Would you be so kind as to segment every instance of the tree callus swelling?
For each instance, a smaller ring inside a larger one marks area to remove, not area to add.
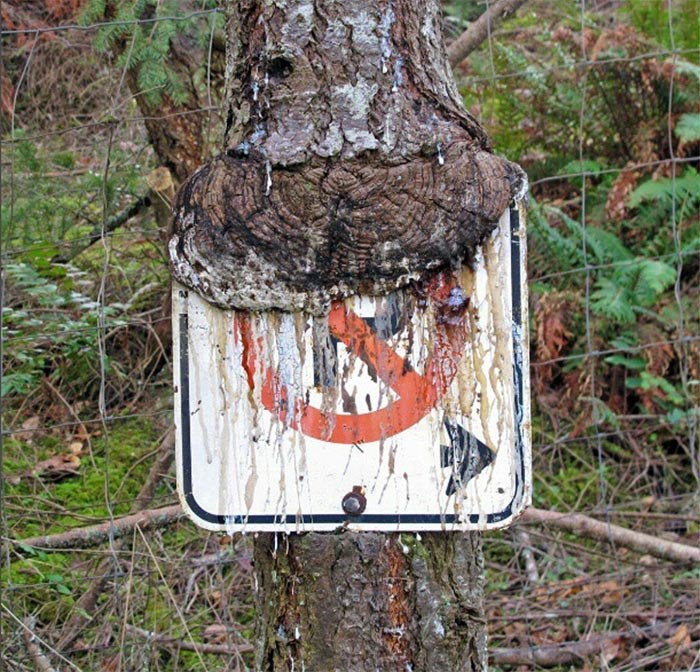
[[[524,176],[519,167],[490,153],[485,133],[461,105],[449,68],[442,39],[440,9],[438,0],[288,0],[281,2],[242,0],[228,3],[227,95],[229,119],[225,152],[197,171],[181,189],[175,205],[170,253],[174,277],[220,307],[250,310],[306,310],[320,315],[327,311],[331,300],[355,293],[382,294],[402,286],[430,270],[468,261],[477,246],[492,229],[513,196],[523,188]]]

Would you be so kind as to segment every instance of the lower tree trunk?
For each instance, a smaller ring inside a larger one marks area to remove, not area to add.
[[[262,533],[255,539],[255,563],[257,583],[257,669],[261,672],[299,671],[314,672],[474,672],[486,669],[485,621],[483,611],[483,560],[479,533],[455,533],[393,534],[347,532],[338,534],[275,535]]]

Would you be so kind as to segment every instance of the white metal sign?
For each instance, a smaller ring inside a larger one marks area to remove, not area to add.
[[[435,275],[427,281],[385,297],[356,297],[334,304],[328,318],[273,312],[254,314],[220,310],[181,286],[175,286],[173,296],[178,482],[182,505],[196,523],[208,529],[232,531],[328,531],[343,527],[368,530],[433,530],[482,529],[506,526],[530,503],[530,442],[524,216],[520,206],[507,211],[471,267]]]

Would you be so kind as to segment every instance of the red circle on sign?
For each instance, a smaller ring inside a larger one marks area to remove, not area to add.
[[[376,372],[377,378],[393,389],[399,398],[383,408],[363,414],[335,413],[329,415],[299,398],[290,415],[287,390],[270,365],[262,370],[260,398],[265,408],[293,428],[310,437],[331,443],[350,444],[376,441],[395,435],[420,421],[446,392],[455,376],[465,343],[465,316],[448,321],[437,320],[437,328],[432,340],[432,351],[425,365],[423,375],[417,373],[404,358],[374,332],[365,321],[340,301],[333,304],[328,319],[329,332]],[[250,314],[240,313],[235,317],[243,348],[243,365],[251,389],[255,390],[255,375],[258,357],[262,349],[262,339],[254,340]],[[427,294],[437,306],[444,303],[455,285],[454,278],[447,274],[437,274],[427,289]]]

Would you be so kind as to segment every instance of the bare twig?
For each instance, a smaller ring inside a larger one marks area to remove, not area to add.
[[[151,205],[151,199],[149,195],[145,195],[140,197],[124,210],[107,220],[104,226],[95,227],[89,234],[85,243],[79,247],[65,254],[60,254],[51,259],[52,263],[67,263],[90,247],[96,242],[102,239],[103,233],[111,233],[129,221],[147,207]]]
[[[242,644],[234,646],[213,644],[188,642],[175,637],[171,637],[148,631],[128,624],[126,627],[129,633],[146,639],[164,648],[175,648],[184,650],[195,651],[201,654],[209,654],[232,655],[254,652],[254,647],[249,644]]]
[[[600,635],[596,635],[576,641],[570,641],[554,644],[514,648],[494,648],[489,650],[489,662],[496,665],[531,665],[543,667],[551,667],[576,663],[591,657],[601,655],[615,656],[622,642],[632,643],[649,638],[660,638],[664,645],[668,645],[665,639],[675,629],[675,624],[665,623],[658,623],[647,627],[608,632]]]
[[[661,538],[599,521],[582,514],[564,514],[559,512],[530,508],[520,518],[521,522],[534,523],[559,528],[573,533],[600,541],[607,541],[643,553],[667,560],[684,563],[700,563],[700,548],[666,540]]]
[[[22,620],[3,602],[0,606],[12,620],[16,622],[21,627],[23,632],[28,631],[30,638],[37,643],[41,645],[55,655],[70,668],[79,672],[81,670],[69,660],[63,656],[60,652],[53,648],[45,641],[40,637]]]
[[[700,516],[681,512],[673,513],[654,512],[642,511],[625,511],[615,510],[610,512],[610,515],[616,517],[628,517],[644,519],[676,521],[691,522],[700,523]],[[592,512],[590,516],[600,517],[605,515],[604,513]]]
[[[508,17],[528,0],[497,0],[452,43],[448,50],[448,60],[453,67],[462,61],[486,39],[497,22]]]
[[[552,645],[525,647],[511,649],[505,648],[495,648],[489,650],[489,662],[495,665],[532,665],[544,667],[550,667],[579,662],[587,658],[604,653],[609,649],[616,648],[621,635],[617,633],[611,633],[604,636],[593,637],[589,639]]]
[[[132,507],[132,511],[136,512],[146,508],[153,499],[156,490],[163,477],[167,475],[174,460],[175,450],[175,431],[171,427],[162,439],[158,448],[157,456],[141,489],[134,501]]]
[[[520,545],[520,552],[525,564],[526,575],[531,583],[537,583],[539,580],[539,573],[532,547],[532,542],[529,534],[521,527],[515,527],[513,531],[513,535]]]
[[[63,395],[58,388],[51,383],[49,376],[45,376],[44,381],[49,388],[59,399],[64,405],[68,411],[75,419],[82,432],[82,436],[84,436],[87,443],[89,453],[94,465],[94,461],[92,445],[89,433],[83,422],[73,407]]]
[[[115,539],[131,532],[137,527],[144,529],[151,527],[160,527],[171,524],[181,518],[183,514],[179,505],[148,510],[141,510],[152,498],[158,483],[162,477],[169,469],[174,457],[174,432],[171,428],[160,443],[157,460],[152,467],[141,491],[135,499],[131,510],[136,512],[114,520],[114,527],[110,531],[111,521],[94,525],[75,528],[59,533],[34,537],[13,541],[18,544],[50,550],[99,545],[108,539],[111,531]]]
[[[58,645],[59,649],[64,650],[70,646],[79,635],[87,620],[87,615],[93,612],[106,583],[108,575],[107,571],[110,558],[104,558],[100,563],[97,570],[98,577],[80,598],[77,603],[74,612],[64,627]],[[146,507],[151,501],[162,478],[169,470],[174,459],[175,437],[174,429],[170,428],[161,441],[158,448],[156,460],[150,470],[147,478],[132,506],[132,511],[138,512]],[[123,543],[120,539],[119,544]]]

